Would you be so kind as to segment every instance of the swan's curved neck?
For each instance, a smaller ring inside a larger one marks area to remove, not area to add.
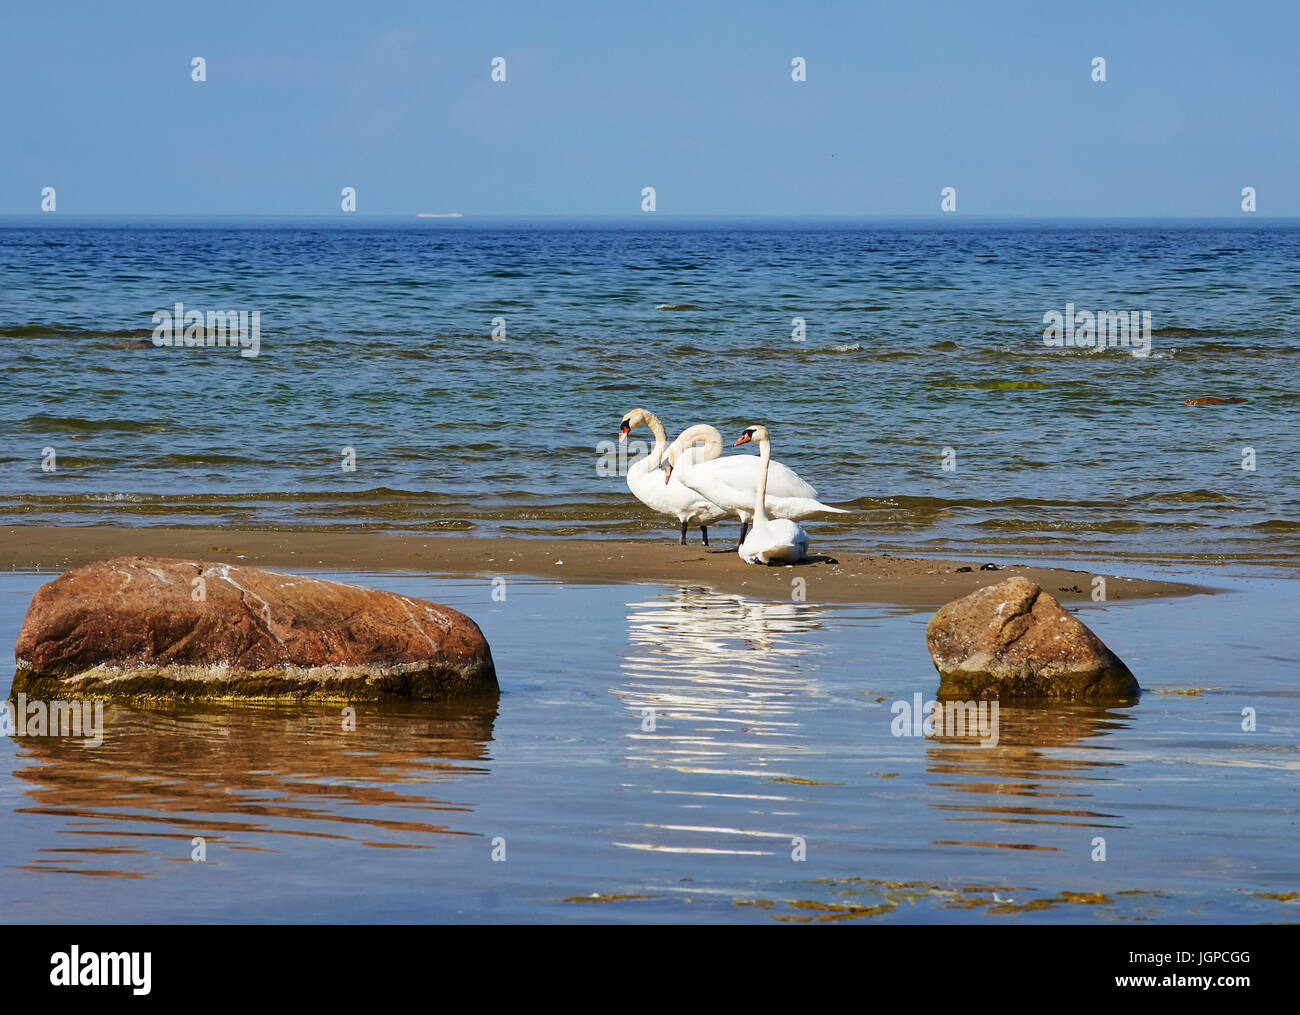
[[[770,458],[770,441],[765,438],[760,441],[760,468],[756,488],[756,495],[753,520],[754,527],[769,520],[765,511],[765,500]]]
[[[647,413],[646,425],[650,428],[656,439],[652,450],[649,455],[644,461],[648,462],[646,469],[651,470],[659,466],[667,449],[668,445],[666,431],[662,423],[657,416]]]
[[[712,427],[698,425],[689,428],[680,435],[669,450],[669,457],[675,468],[680,468],[683,475],[687,474],[692,466],[700,462],[709,461],[720,457],[723,449],[721,435]]]

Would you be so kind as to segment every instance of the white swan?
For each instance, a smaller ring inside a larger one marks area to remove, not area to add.
[[[684,431],[668,450],[669,465],[663,470],[672,481],[678,481],[726,511],[737,515],[742,523],[740,541],[744,542],[753,510],[760,471],[760,456],[742,455],[719,457],[722,449],[721,436],[711,427],[691,427]],[[765,509],[767,517],[799,521],[820,514],[850,513],[817,501],[817,490],[799,477],[795,472],[779,462],[770,462],[766,485]],[[702,448],[693,447],[696,443],[703,444]]]
[[[680,544],[685,545],[688,526],[700,526],[703,544],[709,546],[706,526],[732,513],[683,485],[680,480],[673,481],[660,465],[667,448],[667,433],[658,417],[644,409],[636,408],[625,414],[621,421],[619,439],[622,444],[632,429],[644,425],[649,427],[655,436],[654,448],[649,455],[633,464],[628,470],[626,478],[629,489],[635,496],[654,511],[677,518],[681,526]],[[690,430],[709,431],[716,446],[715,455],[722,453],[722,437],[715,428],[698,425]],[[704,433],[704,439],[709,440],[709,433]]]
[[[770,444],[768,431],[762,425],[747,428],[736,442],[737,445],[757,440],[760,448],[760,467],[755,494],[752,528],[738,547],[739,556],[747,563],[798,563],[806,558],[809,544],[808,536],[796,522],[785,518],[768,519],[765,502],[770,460]]]

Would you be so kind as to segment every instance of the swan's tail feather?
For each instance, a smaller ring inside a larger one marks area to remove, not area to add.
[[[852,513],[851,511],[830,506],[818,502],[818,506],[817,510],[824,513],[839,514],[848,514]]]

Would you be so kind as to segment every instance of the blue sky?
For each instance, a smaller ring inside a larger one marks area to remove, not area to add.
[[[358,214],[407,216],[424,211],[483,216],[640,216],[641,188],[655,186],[658,216],[864,216],[937,215],[942,186],[957,188],[957,216],[1240,216],[1241,188],[1255,187],[1260,216],[1299,216],[1300,4],[1288,2],[763,3],[389,2],[51,3],[0,10],[0,142],[0,215],[38,212],[44,186],[55,186],[61,214],[340,215],[340,188],[356,187]],[[505,56],[507,81],[491,81],[491,59]],[[791,81],[791,59],[807,60],[807,82]],[[1106,82],[1091,81],[1091,60],[1106,58]],[[190,80],[194,56],[206,59],[207,81]]]

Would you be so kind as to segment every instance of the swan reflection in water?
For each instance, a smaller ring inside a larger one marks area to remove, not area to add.
[[[822,646],[803,636],[820,628],[820,607],[802,603],[769,603],[702,589],[685,589],[629,606],[628,625],[629,650],[621,665],[627,678],[614,692],[630,710],[654,709],[656,726],[691,732],[691,743],[703,743],[716,734],[750,733],[755,737],[789,738],[798,736],[800,707],[817,689],[814,660]],[[771,750],[774,745],[753,743],[755,749]],[[668,729],[656,730],[674,739]]]
[[[680,808],[709,808],[709,823],[637,823],[639,831],[656,841],[616,842],[627,848],[673,852],[762,854],[770,851],[773,839],[790,840],[786,831],[755,831],[745,827],[769,805],[788,799],[771,780],[785,776],[794,757],[814,749],[803,723],[808,704],[823,693],[816,673],[825,648],[815,634],[821,626],[822,607],[804,603],[762,602],[704,589],[687,588],[628,604],[628,650],[622,663],[623,679],[611,691],[630,712],[624,764],[643,773],[633,788],[684,799]]]

